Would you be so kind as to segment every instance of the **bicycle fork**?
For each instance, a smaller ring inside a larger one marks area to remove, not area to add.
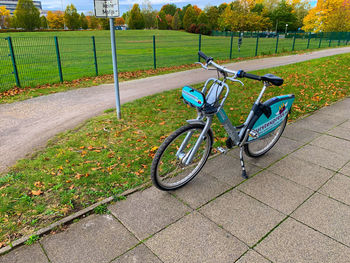
[[[193,147],[187,154],[183,155],[183,151],[184,149],[187,145],[193,134],[193,132],[189,132],[186,136],[180,147],[177,152],[176,155],[181,161],[185,166],[189,165],[192,161],[200,146],[209,130],[212,123],[212,119],[213,117],[209,116],[211,117],[207,117],[207,120],[203,130],[202,131],[194,146]]]

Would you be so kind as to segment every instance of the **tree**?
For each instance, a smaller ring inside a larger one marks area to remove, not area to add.
[[[48,11],[47,16],[47,20],[49,27],[49,28],[54,29],[62,29],[64,26],[64,19],[63,12],[59,11],[51,12],[53,11]]]
[[[162,7],[160,11],[162,11],[167,15],[171,15],[173,17],[175,14],[177,10],[177,8],[175,4],[167,4],[163,6]]]
[[[32,0],[19,0],[16,9],[14,13],[16,18],[16,23],[18,27],[23,28],[28,31],[32,31],[36,28],[40,28],[40,14],[39,10],[35,7]]]
[[[0,6],[0,29],[4,28],[4,27],[8,26],[6,22],[10,16],[10,11],[5,8],[7,7],[3,6]]]
[[[92,29],[98,29],[100,27],[98,18],[95,16],[94,15],[92,12],[89,12],[87,17],[86,17],[88,21],[89,28]]]
[[[123,17],[119,17],[115,19],[115,25],[117,26],[121,26],[125,24],[125,19],[124,21]]]
[[[177,10],[173,18],[172,23],[172,28],[175,30],[179,30],[181,26],[181,23],[179,13]]]
[[[169,29],[168,28],[168,24],[166,18],[166,13],[165,15],[164,11],[160,11],[158,14],[157,19],[157,26],[158,24],[157,28],[163,30]]]
[[[191,25],[193,24],[197,24],[197,13],[193,7],[194,6],[189,6],[186,10],[186,12],[183,19],[183,26],[186,31],[188,31],[189,30]]]
[[[206,12],[203,11],[199,14],[198,19],[198,24],[204,24],[208,25],[209,21],[208,17],[206,13]]]
[[[173,16],[172,16],[169,14],[168,13],[165,17],[166,19],[167,27],[168,29],[172,29],[172,24]]]
[[[88,29],[88,21],[84,13],[81,13],[80,18],[80,24],[81,28],[85,30]]]
[[[99,24],[100,24],[102,29],[104,30],[108,30],[110,29],[110,25],[109,18],[99,18]]]
[[[73,4],[67,6],[64,15],[64,21],[67,28],[71,30],[75,30],[80,28],[80,17],[78,13],[77,14],[77,10]]]
[[[155,9],[154,11],[151,4],[148,0],[147,2],[144,2],[141,13],[142,13],[143,19],[144,17],[145,28],[151,29],[152,28],[156,28],[157,11]]]
[[[293,12],[293,7],[284,0],[282,0],[274,10],[273,9],[269,16],[273,24],[273,28],[276,28],[276,24],[277,26],[277,30],[282,32],[285,28],[287,23],[288,25],[288,29],[294,31],[298,30],[297,18],[294,11]]]
[[[138,4],[134,4],[130,12],[130,16],[129,18],[128,25],[130,29],[142,29],[146,26],[145,25],[144,19],[141,13],[141,11]]]
[[[220,14],[219,13],[219,9],[215,6],[210,6],[205,9],[206,14],[208,18],[208,25],[211,30],[217,29],[218,27],[218,19]]]
[[[324,0],[322,1],[318,1],[316,7],[310,10],[308,14],[304,19],[304,25],[303,30],[311,32],[311,31],[318,32],[346,32],[350,31],[350,2],[342,0]]]
[[[45,29],[49,28],[48,27],[48,23],[47,20],[45,16],[41,16],[40,19],[40,28]]]

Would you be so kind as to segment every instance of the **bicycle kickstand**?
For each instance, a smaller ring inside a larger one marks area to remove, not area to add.
[[[242,176],[244,179],[248,179],[247,173],[245,167],[243,156],[243,148],[241,145],[240,150],[240,160],[242,171]]]

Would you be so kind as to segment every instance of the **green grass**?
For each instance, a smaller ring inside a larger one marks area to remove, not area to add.
[[[60,219],[65,216],[112,195],[116,195],[124,191],[149,181],[149,169],[156,149],[170,132],[185,124],[185,120],[194,118],[196,114],[195,110],[184,105],[180,98],[181,90],[177,89],[147,97],[122,105],[122,120],[117,120],[114,112],[104,114],[90,120],[76,129],[59,135],[50,141],[47,148],[28,159],[21,160],[6,174],[0,175],[0,245],[8,244],[20,236],[31,234],[35,230]],[[272,73],[285,78],[285,84],[280,87],[272,87],[267,90],[265,98],[283,94],[294,93],[296,97],[291,120],[318,109],[350,94],[350,54],[344,54],[266,70],[257,71],[256,74]],[[240,124],[249,111],[253,102],[260,91],[260,83],[245,79],[245,86],[231,85],[231,91],[225,106],[226,111],[234,124]],[[217,145],[224,144],[225,132],[216,120],[212,125]],[[195,88],[201,88],[199,83]],[[102,207],[99,212],[104,212]]]
[[[112,68],[109,31],[71,31],[67,32],[43,32],[21,33],[0,33],[0,92],[7,90],[16,84],[13,72],[13,67],[9,51],[7,36],[11,36],[13,44],[21,86],[34,86],[59,82],[59,78],[54,36],[58,36],[58,40],[60,52],[63,75],[64,80],[69,81],[85,77],[91,77],[96,75],[93,50],[92,36],[95,36],[98,69],[99,75],[112,74]],[[150,69],[154,67],[152,35],[156,35],[156,47],[157,67],[164,67],[188,64],[197,61],[198,41],[198,35],[177,31],[147,30],[130,30],[126,31],[117,31],[117,41],[118,67],[121,72]],[[230,53],[230,37],[220,37],[202,36],[201,50],[217,59],[229,59]],[[240,52],[238,52],[237,37],[233,41],[232,58],[255,56],[256,38],[244,38]],[[259,38],[259,44],[258,55],[267,55],[275,53],[276,40],[271,38]],[[279,40],[278,53],[292,51],[293,38]],[[307,46],[307,39],[296,39],[295,50],[304,50]],[[318,39],[310,41],[310,48],[318,48]],[[328,47],[328,41],[323,41],[320,47]],[[332,46],[337,46],[337,41],[333,41]],[[341,42],[342,46],[346,42]]]

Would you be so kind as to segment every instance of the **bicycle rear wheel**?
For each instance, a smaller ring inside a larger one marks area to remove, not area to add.
[[[280,125],[273,131],[262,138],[251,142],[245,145],[244,146],[244,150],[247,155],[254,158],[259,157],[263,155],[269,151],[277,142],[282,134],[285,128],[287,122],[288,116],[286,116],[286,117]]]
[[[213,142],[213,136],[211,131],[208,131],[193,159],[189,165],[185,165],[184,161],[191,151],[204,128],[204,125],[198,124],[191,124],[182,127],[177,130],[167,138],[159,148],[153,160],[151,168],[151,178],[155,186],[160,189],[165,191],[172,190],[182,187],[196,176],[205,164],[210,154]],[[180,153],[179,150],[186,137],[189,139],[186,145]]]

